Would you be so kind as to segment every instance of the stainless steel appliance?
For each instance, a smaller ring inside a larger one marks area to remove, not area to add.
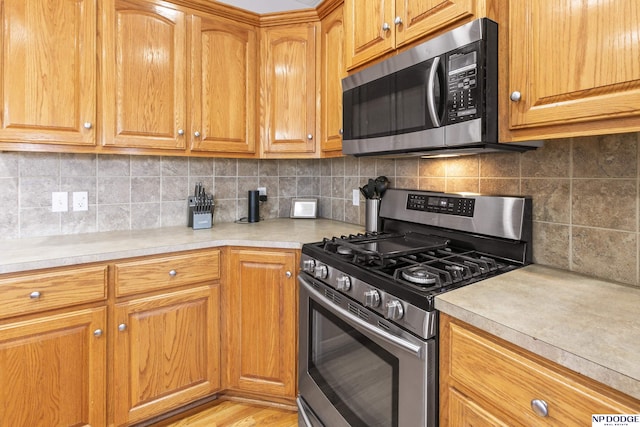
[[[522,144],[498,144],[498,25],[485,17],[471,22],[343,79],[343,153],[357,156],[378,155],[425,155],[437,153],[451,153],[464,154],[495,151],[522,151],[540,146],[542,142],[530,142]]]
[[[299,282],[300,289],[299,348],[299,394],[298,399],[300,426],[346,426],[415,427],[437,425],[438,390],[437,329],[437,313],[434,308],[434,297],[438,294],[516,269],[529,263],[531,258],[531,199],[524,197],[501,197],[439,193],[414,190],[389,189],[382,200],[380,211],[383,229],[379,232],[329,238],[303,246]]]

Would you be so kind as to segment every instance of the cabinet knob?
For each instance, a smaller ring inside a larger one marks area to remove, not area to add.
[[[83,125],[85,129],[91,129],[92,127],[92,123],[90,122],[85,122],[84,125]]]
[[[94,336],[97,337],[101,337],[103,333],[102,329],[96,329],[93,333]]]
[[[179,136],[183,136],[184,134],[184,130],[182,129],[178,129],[177,133],[178,133]]]
[[[291,278],[292,277],[292,273],[290,271],[286,271],[285,275],[287,278]]]
[[[382,30],[385,31],[385,32],[390,30],[391,28],[389,24],[385,22],[382,26]]]
[[[542,417],[547,417],[548,415],[548,407],[547,403],[543,400],[539,399],[533,399],[531,402],[531,407],[534,413],[539,416]]]
[[[121,332],[125,331],[127,329],[127,325],[124,323],[122,323],[118,325],[118,330]]]
[[[169,275],[172,277],[175,277],[177,275],[177,271],[174,269],[173,269],[169,271]]]
[[[394,24],[397,26],[401,25],[403,22],[401,17],[400,16],[396,16],[394,20]]]
[[[308,141],[309,140],[312,140],[313,138],[313,136],[310,132],[307,136]]]
[[[513,91],[510,95],[510,100],[514,102],[517,102],[521,100],[521,93],[518,91]]]
[[[344,131],[343,128],[340,128],[338,132],[339,132],[339,135],[343,135]]]
[[[39,291],[35,291],[31,293],[30,294],[30,298],[33,299],[39,299],[41,297],[41,293]]]
[[[201,135],[199,131],[195,131],[194,134],[195,137],[197,138],[201,136]]]

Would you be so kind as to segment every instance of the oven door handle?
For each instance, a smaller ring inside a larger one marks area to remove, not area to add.
[[[387,342],[408,352],[420,360],[422,353],[421,346],[411,343],[385,331],[374,327],[356,316],[338,306],[333,305],[331,308],[337,311],[339,315],[362,328],[373,335]],[[328,301],[321,293],[317,291],[306,281],[304,277],[299,276],[298,278],[302,286],[304,286],[305,290],[315,297],[318,300],[326,304]]]

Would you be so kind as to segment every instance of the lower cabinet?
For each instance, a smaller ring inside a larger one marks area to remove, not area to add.
[[[104,426],[106,417],[106,389],[105,374],[107,347],[104,331],[107,307],[97,307],[47,315],[0,325],[0,427],[58,426]]]
[[[114,294],[126,296],[116,300],[111,318],[113,370],[112,384],[114,425],[127,425],[154,417],[208,396],[220,390],[220,269],[220,251],[216,249],[178,253],[122,261],[114,264]]]
[[[635,414],[640,412],[640,401],[627,396],[487,333],[441,313],[440,320],[440,425],[444,427],[477,426],[544,426],[591,425],[591,414]]]
[[[228,248],[227,269],[224,275],[224,294],[225,323],[223,336],[226,372],[226,386],[232,393],[239,392],[244,396],[254,396],[260,399],[292,404],[296,396],[297,368],[297,288],[296,279],[297,251],[268,249]]]
[[[155,296],[145,297],[122,303],[116,304],[111,328],[114,332],[114,408],[116,425],[128,424],[158,415],[214,393],[220,389],[219,372],[219,288],[218,284],[177,291]]]

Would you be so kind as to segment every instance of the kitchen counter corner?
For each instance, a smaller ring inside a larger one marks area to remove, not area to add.
[[[523,268],[488,279],[441,295],[436,298],[435,307],[439,310],[543,357],[634,397],[640,400],[640,339],[640,319],[637,314],[640,306],[640,289],[625,286],[553,268],[537,265],[530,265]]]
[[[282,218],[250,223],[219,223],[208,229],[194,230],[187,227],[168,227],[156,229],[102,232],[5,240],[0,240],[0,274],[17,272],[95,262],[180,251],[223,246],[246,246],[288,249],[300,249],[304,243],[320,241],[327,236],[340,235],[365,231],[362,226],[325,219],[288,219]]]

